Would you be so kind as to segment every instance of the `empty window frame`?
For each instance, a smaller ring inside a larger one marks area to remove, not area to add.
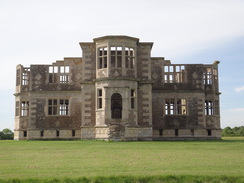
[[[177,99],[176,114],[185,115],[186,115],[186,106],[187,108],[186,103],[186,99]]]
[[[174,115],[175,113],[175,108],[174,110],[175,105],[175,101],[174,98],[167,98],[169,99],[165,99],[165,115]]]
[[[48,102],[48,115],[58,115],[58,100],[56,99],[49,99]]]
[[[212,74],[213,76],[212,68],[206,68],[206,69],[203,75],[204,84],[207,85],[213,84],[213,78]]]
[[[130,93],[131,97],[131,109],[134,109],[135,107],[135,91],[133,88],[131,91],[131,95]]]
[[[100,47],[102,48],[98,48],[98,69],[107,68],[107,59],[108,51],[107,47]]]
[[[60,77],[59,75],[60,81],[59,79],[60,83],[69,83],[69,68],[70,70],[69,66],[60,66]]]
[[[125,47],[125,67],[128,68],[133,69],[134,67],[134,63],[135,57],[134,50],[133,48]]]
[[[97,108],[100,109],[103,107],[102,100],[103,94],[102,89],[98,89],[97,92]]]
[[[114,68],[121,68],[122,66],[122,47],[110,47],[110,51],[111,59],[110,58],[111,62],[111,67]]]
[[[166,99],[165,100],[165,115],[186,115],[187,113],[187,104],[186,99],[180,99],[172,98],[168,98]]]
[[[214,106],[213,101],[214,100],[205,100],[205,115],[214,115],[214,111],[213,104]]]
[[[30,68],[23,68],[22,77],[22,85],[29,85],[29,78]]]
[[[57,82],[58,78],[58,66],[49,66],[49,83],[57,83],[58,81]]]
[[[29,112],[29,101],[22,101],[21,104],[21,116],[28,116]]]
[[[67,99],[49,99],[48,102],[48,115],[59,115],[64,116],[69,115],[69,100]]]
[[[183,65],[171,65],[169,66],[164,66],[164,83],[180,83],[185,82],[185,66]]]
[[[60,99],[59,106],[59,115],[68,115],[69,107],[69,101],[70,100]]]

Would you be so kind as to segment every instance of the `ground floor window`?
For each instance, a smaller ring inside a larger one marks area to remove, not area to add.
[[[187,104],[186,99],[172,98],[166,98],[165,101],[165,115],[186,115],[187,113]]]
[[[67,99],[49,99],[48,102],[48,115],[68,115],[69,113],[69,100]]]

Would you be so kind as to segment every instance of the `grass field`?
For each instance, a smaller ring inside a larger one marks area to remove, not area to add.
[[[186,179],[195,182],[210,182],[211,178],[218,180],[230,182],[244,182],[244,138],[224,138],[220,141],[205,141],[143,142],[116,142],[94,141],[0,141],[0,182],[10,181],[14,182],[22,180],[44,180],[53,180],[57,182],[72,182],[71,180],[81,181],[81,177],[83,177],[83,182],[107,182],[102,179],[109,176],[113,183],[113,178],[120,177],[122,182],[141,182],[145,179],[138,181],[141,177],[153,178],[158,177],[157,182],[164,182],[163,178],[172,178],[173,182],[180,177],[179,182]],[[137,179],[132,178],[137,176]]]

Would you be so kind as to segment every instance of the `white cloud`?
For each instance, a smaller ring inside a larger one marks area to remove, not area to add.
[[[234,89],[236,90],[234,91],[239,92],[244,91],[244,86],[242,86]]]

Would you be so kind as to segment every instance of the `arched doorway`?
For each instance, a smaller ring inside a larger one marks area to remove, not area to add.
[[[122,117],[122,96],[118,93],[114,93],[111,97],[111,118],[114,119],[121,119]]]

